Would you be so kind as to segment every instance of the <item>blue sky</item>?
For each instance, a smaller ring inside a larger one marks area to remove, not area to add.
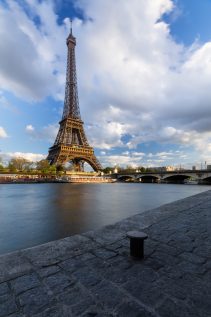
[[[5,162],[13,156],[23,156],[32,160],[39,160],[47,156],[48,149],[54,142],[62,112],[64,95],[66,63],[66,47],[65,40],[69,31],[69,18],[73,18],[73,28],[77,41],[76,52],[79,98],[81,113],[89,143],[95,148],[95,152],[103,166],[126,165],[160,166],[169,165],[189,167],[195,165],[200,167],[203,162],[211,163],[211,87],[211,1],[205,0],[130,0],[80,0],[76,1],[46,0],[0,0],[0,156]]]

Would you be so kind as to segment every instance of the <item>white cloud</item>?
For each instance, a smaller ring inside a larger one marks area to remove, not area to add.
[[[101,161],[104,167],[105,166],[113,166],[113,167],[117,165],[120,166],[124,166],[129,165],[135,167],[136,167],[141,163],[139,158],[130,158],[132,157],[127,155],[123,155],[119,154],[121,155],[110,155],[101,157]]]
[[[125,148],[125,151],[136,148],[138,144],[151,141],[182,146],[187,149],[193,147],[194,158],[208,158],[211,153],[211,128],[210,124],[211,110],[210,104],[211,98],[210,84],[211,80],[211,42],[201,44],[196,42],[189,48],[175,42],[170,33],[168,25],[162,21],[162,15],[174,9],[172,0],[133,0],[129,1],[115,0],[78,0],[76,4],[84,13],[86,20],[74,19],[73,24],[74,33],[77,38],[76,52],[79,87],[79,95],[82,117],[86,124],[85,128],[90,144],[103,150],[107,150],[117,147]],[[11,91],[15,94],[29,100],[39,100],[49,95],[58,98],[63,99],[65,76],[66,50],[65,40],[68,21],[64,20],[63,25],[58,25],[52,1],[27,0],[23,2],[27,6],[27,10],[23,10],[16,1],[8,1],[8,9],[0,5],[0,84],[2,88]],[[59,126],[50,124],[40,131],[27,131],[36,138],[48,138],[52,143]],[[125,135],[129,136],[128,142],[122,142]],[[127,155],[123,155],[120,159],[127,162]],[[33,21],[40,20],[39,26]],[[112,162],[117,158],[113,157]]]
[[[36,0],[22,2],[27,9],[26,11],[15,1],[7,0],[8,8],[0,4],[0,84],[2,89],[11,91],[16,95],[24,99],[31,100],[40,100],[49,95],[53,95],[56,98],[60,96],[62,87],[64,84],[64,63],[66,54],[64,48],[66,28],[65,25],[58,26],[51,1],[45,1],[41,3]],[[40,24],[38,28],[34,21],[34,19],[39,16]]]
[[[158,152],[154,153],[150,153],[146,154],[141,152],[128,151],[124,151],[126,152],[123,152],[119,155],[105,155],[101,157],[101,161],[104,167],[105,166],[113,166],[117,165],[121,167],[123,167],[127,165],[129,165],[133,167],[141,167],[139,166],[150,167],[148,166],[155,167],[169,165],[174,166],[178,166],[178,163],[184,162],[183,163],[186,168],[191,168],[193,164],[189,162],[189,156],[184,153],[186,152],[180,151]]]
[[[30,133],[34,131],[34,127],[30,124],[26,126],[25,130]]]
[[[152,141],[173,144],[191,146],[198,150],[199,144],[207,143],[206,131],[211,132],[210,120],[211,112],[210,104],[211,98],[211,92],[209,88],[211,80],[211,42],[200,45],[195,43],[190,47],[185,47],[176,43],[170,35],[168,25],[163,22],[159,22],[162,15],[173,8],[173,1],[134,1],[129,3],[117,1],[107,1],[99,4],[97,0],[92,2],[84,1],[79,1],[81,7],[91,19],[83,25],[78,24],[76,31],[80,39],[79,64],[79,77],[82,84],[82,106],[84,110],[90,104],[94,110],[84,114],[89,121],[98,122],[98,126],[91,130],[90,137],[96,136],[94,146],[103,147],[108,149],[117,146],[123,146],[133,149],[139,144]],[[122,145],[121,136],[128,133],[131,137],[127,144]]]
[[[0,154],[3,161],[8,161],[12,158],[14,158],[21,157],[33,162],[39,161],[43,159],[46,159],[46,155],[33,153],[17,152],[1,152]]]
[[[25,129],[26,131],[30,136],[32,138],[39,140],[43,140],[48,141],[52,143],[55,140],[58,130],[59,127],[58,124],[50,124],[46,126],[45,126],[39,130],[34,128],[32,125],[27,125]]]
[[[54,142],[55,139],[58,131],[59,125],[57,124],[48,124],[50,125],[46,126],[41,130],[40,135],[41,138],[47,140],[51,142]]]
[[[4,128],[0,126],[0,138],[4,138],[8,137],[8,136]]]

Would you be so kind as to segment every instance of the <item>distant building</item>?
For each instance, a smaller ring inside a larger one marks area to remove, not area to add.
[[[211,165],[209,165],[211,164],[207,165],[207,170],[211,170]]]
[[[153,172],[153,171],[157,172],[164,171],[174,171],[177,169],[173,166],[163,166],[159,167],[149,167],[148,170]]]
[[[157,168],[162,171],[175,171],[176,170],[175,166],[165,166]]]
[[[192,170],[196,171],[194,170],[196,170],[196,166],[192,166]]]
[[[175,171],[177,169],[173,166],[166,166],[165,169],[167,171]]]

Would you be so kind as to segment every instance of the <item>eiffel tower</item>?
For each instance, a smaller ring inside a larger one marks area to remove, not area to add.
[[[92,167],[94,171],[98,171],[102,170],[102,166],[95,156],[93,148],[89,144],[84,131],[83,122],[81,119],[78,96],[75,55],[76,38],[72,34],[72,26],[66,42],[68,48],[67,63],[66,79],[65,96],[63,113],[61,121],[59,122],[60,126],[58,133],[53,146],[49,148],[49,153],[47,159],[50,164],[63,165],[68,162],[72,163],[73,170],[76,172],[84,171],[84,163],[87,162]]]

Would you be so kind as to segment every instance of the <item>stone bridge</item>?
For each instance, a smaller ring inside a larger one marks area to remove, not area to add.
[[[179,171],[165,171],[151,172],[147,172],[119,173],[113,174],[113,177],[120,181],[137,181],[145,183],[184,183],[187,179],[187,182],[191,183],[192,182],[197,182],[200,184],[211,184],[211,170],[181,170]]]

